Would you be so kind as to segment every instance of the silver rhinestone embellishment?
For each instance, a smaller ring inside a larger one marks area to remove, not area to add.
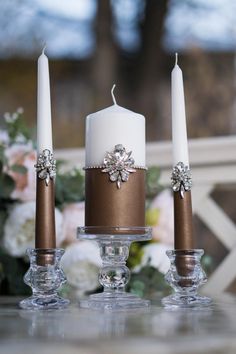
[[[127,152],[125,148],[122,144],[117,144],[119,145],[115,145],[113,152],[106,152],[103,162],[103,167],[102,172],[107,173],[108,173],[110,177],[109,178],[111,182],[116,182],[118,188],[120,189],[121,187],[122,182],[127,182],[129,178],[130,173],[136,172],[136,169],[134,167],[135,162],[133,158],[132,156],[131,158],[132,151],[128,152]]]
[[[48,186],[50,181],[50,179],[54,179],[56,175],[56,161],[53,157],[53,155],[50,151],[49,149],[45,149],[39,156],[37,160],[37,164],[35,166],[37,174],[40,179],[44,179],[45,181],[46,186]]]
[[[183,162],[178,162],[173,168],[172,174],[171,177],[171,183],[173,191],[175,192],[179,191],[180,192],[181,198],[184,198],[184,193],[187,191],[191,190],[192,184],[191,172],[188,166],[186,164],[185,166]]]

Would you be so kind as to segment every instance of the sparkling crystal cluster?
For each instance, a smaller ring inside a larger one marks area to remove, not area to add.
[[[191,172],[188,166],[186,164],[185,166],[183,162],[178,162],[178,164],[174,166],[172,173],[171,179],[171,183],[172,187],[175,192],[179,191],[181,195],[182,199],[184,196],[184,192],[191,190],[192,184]]]
[[[38,158],[37,163],[35,166],[38,176],[41,179],[45,179],[45,182],[47,186],[48,186],[50,179],[54,179],[56,175],[56,161],[53,157],[53,154],[48,149],[44,149],[42,154],[40,154]]]
[[[132,151],[128,152],[127,152],[125,148],[122,144],[117,144],[119,145],[116,145],[113,152],[106,152],[105,159],[104,157],[103,163],[104,167],[102,171],[103,172],[109,173],[110,179],[110,181],[115,182],[120,190],[122,182],[124,182],[128,181],[130,173],[136,172],[134,165],[135,161],[134,160],[132,156],[131,158]]]

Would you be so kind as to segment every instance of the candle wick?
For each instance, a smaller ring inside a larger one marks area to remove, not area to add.
[[[178,53],[175,53],[175,65],[178,65]]]
[[[45,54],[46,44],[44,44],[44,46],[42,50],[42,54]]]
[[[111,90],[111,94],[113,102],[116,106],[117,103],[114,95],[114,90],[116,86],[116,84],[114,84]]]

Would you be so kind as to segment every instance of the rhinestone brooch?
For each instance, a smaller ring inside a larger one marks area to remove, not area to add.
[[[53,155],[50,151],[49,149],[46,149],[38,156],[37,163],[35,166],[37,174],[40,179],[44,179],[45,181],[46,186],[48,186],[50,181],[50,179],[54,179],[56,176],[56,161],[53,157]]]
[[[186,164],[185,166],[183,162],[178,162],[173,168],[172,174],[171,177],[171,183],[173,191],[175,192],[179,191],[182,199],[183,197],[184,199],[184,193],[187,191],[191,190],[192,184],[191,172],[188,166]]]

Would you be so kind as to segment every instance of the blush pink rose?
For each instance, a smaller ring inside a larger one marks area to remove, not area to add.
[[[64,208],[62,212],[63,216],[63,228],[64,238],[66,243],[72,243],[76,241],[77,240],[76,235],[76,231],[78,226],[84,226],[85,208],[85,203],[83,202],[77,202],[79,203],[75,203],[67,204]]]
[[[6,149],[6,157],[8,158],[9,168],[7,172],[15,181],[15,189],[12,193],[11,198],[18,199],[22,201],[30,201],[35,200],[36,180],[35,170],[34,166],[36,162],[36,152],[33,148],[32,143],[26,144],[15,144]],[[23,174],[15,171],[11,170],[11,166],[14,165],[24,166],[27,170],[27,172]]]

